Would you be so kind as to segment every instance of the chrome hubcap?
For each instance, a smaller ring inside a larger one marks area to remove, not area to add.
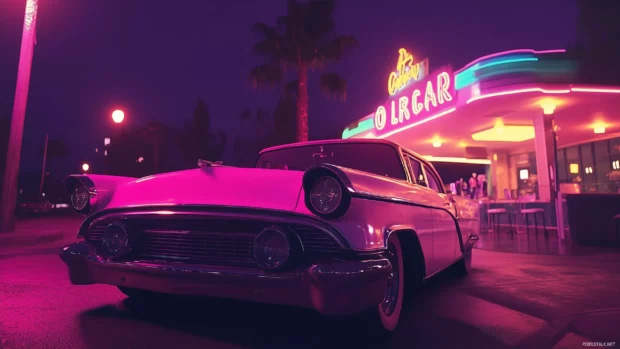
[[[390,262],[392,266],[392,271],[389,275],[387,281],[387,285],[384,299],[381,305],[382,310],[384,314],[388,316],[392,314],[395,310],[399,294],[399,268],[398,257],[395,246],[391,243],[388,243],[387,255],[386,256]]]

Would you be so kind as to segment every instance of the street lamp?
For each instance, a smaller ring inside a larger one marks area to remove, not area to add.
[[[0,231],[13,231],[15,220],[15,207],[17,199],[17,187],[24,125],[30,79],[35,37],[38,4],[38,0],[27,0],[26,4],[18,69],[16,86],[7,155],[5,173],[2,194],[2,199],[0,202]]]
[[[124,119],[125,115],[123,111],[121,110],[115,110],[112,114],[112,118],[115,124],[116,123],[122,123]]]
[[[84,163],[82,166],[82,170],[85,172],[87,172],[88,171],[90,167],[88,163]]]

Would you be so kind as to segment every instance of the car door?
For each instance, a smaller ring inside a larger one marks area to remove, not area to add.
[[[415,197],[411,200],[421,205],[417,207],[409,207],[410,216],[405,218],[413,222],[421,246],[423,251],[427,272],[429,274],[433,273],[433,218],[432,209],[428,208],[429,202],[426,194],[428,191],[425,180],[421,162],[407,153],[405,157],[409,173],[414,186],[416,186],[416,192]]]
[[[433,209],[433,262],[435,270],[439,271],[452,264],[455,260],[456,252],[458,244],[458,239],[454,217],[455,207],[451,200],[445,195],[443,186],[435,171],[431,169],[428,165],[423,164],[424,175],[429,188],[433,190],[435,195],[433,197],[432,202],[437,209]]]

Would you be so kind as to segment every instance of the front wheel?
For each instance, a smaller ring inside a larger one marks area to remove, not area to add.
[[[404,290],[404,283],[403,251],[401,243],[396,234],[392,234],[388,241],[387,251],[386,255],[392,266],[392,271],[388,277],[386,287],[384,300],[375,308],[369,310],[368,314],[370,323],[370,331],[374,332],[385,333],[392,332],[397,328],[403,308]]]

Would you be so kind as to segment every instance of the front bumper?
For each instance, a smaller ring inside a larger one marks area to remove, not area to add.
[[[98,257],[91,245],[83,242],[69,245],[61,249],[60,258],[68,265],[70,282],[75,285],[106,284],[170,294],[216,297],[312,308],[324,314],[333,315],[353,314],[377,305],[383,300],[386,287],[386,280],[392,268],[388,260],[384,258],[353,261],[345,261],[337,260],[313,265],[303,270],[285,274],[269,274],[253,270],[181,264],[158,264],[138,261],[134,262],[109,262]]]

